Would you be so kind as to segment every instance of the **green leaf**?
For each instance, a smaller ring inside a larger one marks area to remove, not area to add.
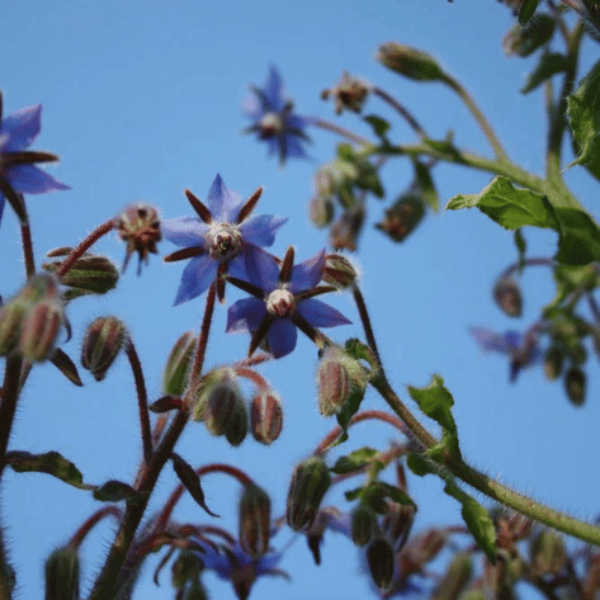
[[[78,386],[84,386],[78,374],[76,366],[67,354],[60,349],[56,349],[51,357],[50,362],[59,369],[62,374],[73,383]]]
[[[347,491],[344,493],[346,500],[351,501],[356,500],[354,499],[360,498],[364,490],[363,486]]]
[[[525,84],[521,90],[521,93],[526,94],[532,91],[551,77],[568,69],[570,62],[565,56],[557,53],[543,53],[536,67],[529,75]]]
[[[520,8],[518,18],[519,22],[522,26],[526,25],[533,15],[539,3],[539,0],[524,0]]]
[[[403,490],[397,487],[387,483],[383,482],[379,482],[380,484],[385,490],[388,497],[395,502],[402,505],[409,505],[414,507],[416,513],[418,508],[417,506],[410,496]]]
[[[123,500],[129,501],[132,500],[139,500],[142,496],[141,492],[137,491],[131,486],[123,482],[116,480],[109,480],[94,490],[93,495],[96,500],[108,502],[119,502]]]
[[[341,456],[330,470],[337,474],[344,474],[352,472],[373,462],[373,459],[380,454],[379,451],[369,447],[364,447],[352,452],[346,456]]]
[[[413,191],[422,197],[426,204],[436,212],[438,212],[440,203],[439,196],[437,192],[432,178],[430,173],[430,169],[420,161],[417,159],[413,159],[413,166],[415,170],[415,181],[413,185]]]
[[[425,455],[416,453],[410,453],[407,459],[407,464],[410,470],[416,475],[422,477],[428,474],[438,474],[438,469],[439,469],[435,463]]]
[[[559,262],[570,265],[583,265],[600,259],[600,230],[596,224],[586,212],[577,209],[557,208],[555,210],[562,229],[559,241],[559,250],[555,258]]]
[[[374,132],[377,136],[385,141],[386,135],[390,128],[391,127],[388,121],[378,116],[374,115],[369,115],[364,117],[364,121],[370,124]]]
[[[527,26],[523,27],[517,23],[508,33],[503,40],[503,47],[506,55],[512,55],[516,54],[520,57],[526,57],[532,54],[536,50],[550,41],[555,31],[555,19],[547,14],[538,14]]]
[[[366,390],[361,386],[354,386],[349,397],[343,406],[340,412],[336,415],[338,423],[342,430],[342,434],[332,446],[334,447],[344,442],[348,439],[347,428],[352,417],[358,412]]]
[[[445,388],[443,378],[438,375],[434,375],[429,386],[421,389],[409,386],[408,390],[412,399],[416,401],[423,412],[442,426],[443,432],[442,441],[440,445],[428,451],[429,456],[437,462],[444,462],[444,455],[447,450],[451,455],[459,461],[461,456],[459,447],[457,429],[451,411],[454,401],[449,391]]]
[[[567,113],[575,147],[578,157],[572,164],[584,165],[596,178],[600,180],[600,61],[598,61],[583,80],[575,92],[567,98]]]
[[[188,491],[192,497],[205,512],[214,517],[219,517],[206,506],[204,494],[200,484],[200,479],[194,470],[182,457],[173,452],[171,457],[173,461],[174,470],[181,482]]]
[[[51,451],[43,454],[33,454],[23,451],[12,451],[6,453],[6,460],[8,465],[16,472],[37,472],[49,474],[75,487],[82,489],[91,489],[91,486],[84,483],[82,474],[73,463],[65,458],[59,453],[55,451]]]
[[[351,357],[357,360],[363,360],[369,363],[374,371],[378,369],[377,361],[369,346],[364,343],[357,338],[351,338],[345,341],[345,350]]]

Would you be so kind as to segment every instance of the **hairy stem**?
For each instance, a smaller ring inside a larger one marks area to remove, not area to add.
[[[429,137],[424,129],[409,111],[398,101],[384,90],[376,86],[374,86],[371,91],[382,99],[391,106],[399,113],[418,136],[423,139],[427,139]]]
[[[314,125],[320,128],[337,134],[347,139],[352,142],[366,146],[373,145],[371,141],[349,130],[336,125],[328,121],[319,118],[315,118]]]

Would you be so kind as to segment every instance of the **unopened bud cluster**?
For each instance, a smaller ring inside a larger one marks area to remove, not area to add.
[[[31,277],[18,294],[0,308],[0,355],[15,353],[32,362],[44,361],[52,355],[61,329],[65,321],[63,302],[60,295],[58,281],[54,275],[43,273]]]

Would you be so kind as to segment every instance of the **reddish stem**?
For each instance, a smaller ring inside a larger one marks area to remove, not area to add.
[[[93,513],[75,533],[71,538],[68,544],[72,548],[77,549],[91,530],[94,528],[97,523],[107,516],[111,515],[117,518],[121,517],[123,513],[122,509],[112,506],[107,506]]]

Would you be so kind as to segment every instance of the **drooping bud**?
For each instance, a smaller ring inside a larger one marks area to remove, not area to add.
[[[331,475],[325,463],[321,458],[314,456],[298,464],[293,472],[288,493],[286,511],[287,524],[297,532],[310,527],[315,518],[322,500],[331,483]]]
[[[353,265],[352,261],[342,254],[327,254],[326,261],[322,279],[324,282],[334,286],[341,290],[346,289],[352,286],[357,282],[359,275],[357,268]]]
[[[380,46],[375,58],[386,67],[399,74],[417,81],[439,81],[448,82],[448,78],[433,57],[427,53],[404,45],[393,42],[389,42]]]
[[[197,420],[204,418],[207,429],[214,435],[218,436],[226,433],[230,420],[239,418],[233,415],[239,411],[239,406],[244,404],[242,392],[237,382],[235,372],[229,368],[220,368],[211,373],[197,396],[197,401],[191,415]]]
[[[357,247],[357,241],[363,226],[365,215],[364,208],[358,207],[351,210],[345,211],[335,223],[333,223],[330,229],[330,243],[333,248],[337,250],[344,250],[355,251]]]
[[[384,516],[381,527],[382,534],[391,544],[395,552],[399,552],[403,548],[407,541],[411,530],[414,517],[414,507],[411,505],[403,505],[395,503],[390,503],[388,512]]]
[[[225,431],[225,437],[230,444],[235,447],[239,446],[244,440],[248,431],[248,413],[245,402],[241,401],[236,403],[234,411],[227,423]]]
[[[149,253],[157,253],[156,245],[161,239],[160,223],[157,208],[142,202],[126,207],[115,219],[115,226],[121,239],[126,242],[126,254],[123,267],[124,271],[133,252],[138,252],[138,275],[141,269],[142,262],[147,263]]]
[[[332,221],[334,214],[334,205],[330,198],[321,196],[316,196],[311,199],[309,206],[309,213],[310,219],[314,226],[318,228],[326,227]]]
[[[523,302],[519,284],[515,279],[509,276],[504,276],[499,278],[494,287],[493,292],[494,299],[501,310],[507,315],[511,317],[520,317],[522,313],[522,308]]]
[[[585,401],[586,389],[586,376],[584,372],[577,367],[572,367],[565,373],[564,380],[565,390],[568,398],[573,405],[578,407],[583,405]]]
[[[556,532],[549,530],[542,530],[535,536],[531,540],[529,549],[531,561],[535,570],[542,575],[556,575],[561,572],[565,564],[567,557],[566,551],[562,537]]]
[[[466,553],[458,553],[452,560],[445,574],[440,581],[432,597],[436,600],[458,600],[471,579],[472,569],[471,557]]]
[[[173,347],[166,364],[163,374],[163,393],[166,395],[181,396],[188,385],[188,372],[192,357],[196,344],[196,335],[191,331],[187,331],[181,335]]]
[[[404,194],[385,212],[384,220],[374,226],[388,235],[394,242],[402,242],[414,231],[424,218],[426,210],[425,204],[420,197],[412,194]]]
[[[104,294],[116,287],[119,277],[118,269],[107,257],[84,253],[61,278],[61,284],[69,287],[62,296],[67,300],[71,300],[77,297],[90,294]],[[46,254],[49,258],[66,257],[71,253],[72,247],[60,247]],[[65,260],[57,260],[42,264],[42,268],[53,273],[60,268]]]
[[[76,549],[67,546],[55,549],[50,555],[46,561],[45,566],[45,574],[46,600],[79,600],[79,595],[80,567],[78,555]]]
[[[31,362],[38,362],[43,361],[50,357],[53,351],[64,321],[63,305],[59,299],[38,302],[23,319],[19,340],[18,351],[25,359]]]
[[[427,563],[434,559],[444,547],[447,541],[447,537],[437,529],[432,528],[416,536],[413,536],[406,547],[405,550],[410,563],[416,566],[418,571]]]
[[[392,581],[394,569],[394,555],[393,550],[389,543],[382,539],[376,539],[367,547],[366,555],[370,573],[374,583],[381,590],[387,590],[390,586]]]
[[[108,371],[127,341],[128,337],[126,328],[122,321],[112,316],[98,318],[89,325],[84,336],[82,347],[81,360],[82,366],[90,371],[97,382],[104,379]]]
[[[198,578],[199,573],[203,570],[203,565],[198,556],[189,550],[182,550],[172,564],[172,584],[177,589],[184,587],[188,582],[193,581]]]
[[[564,361],[564,353],[557,345],[551,345],[544,355],[544,373],[547,379],[552,381],[557,379],[561,374]]]
[[[254,484],[248,484],[244,488],[239,507],[239,543],[243,550],[250,556],[254,558],[259,558],[267,553],[269,546],[271,519],[270,515],[271,507],[270,497],[263,489]]]
[[[319,408],[322,415],[330,416],[340,411],[353,392],[357,389],[364,389],[367,383],[367,376],[366,371],[359,361],[353,358],[338,346],[329,346],[324,352],[318,366],[317,375],[318,396]]]
[[[368,544],[374,536],[377,530],[377,518],[375,512],[367,505],[361,503],[352,511],[351,518],[351,536],[352,540],[357,546],[362,547]]]
[[[272,390],[264,389],[258,392],[252,400],[250,416],[251,422],[251,429],[254,439],[264,444],[270,444],[278,438],[282,430],[283,418],[283,412],[281,400]]]
[[[525,26],[517,24],[510,29],[503,39],[503,48],[505,55],[509,56],[516,55],[520,57],[527,57],[540,47],[547,43],[552,37],[555,27],[555,20],[549,15],[541,13],[537,15]]]
[[[360,113],[370,90],[370,86],[363,81],[344,72],[340,80],[334,87],[323,90],[321,94],[321,99],[327,100],[330,96],[333,100],[336,114],[341,114],[344,109],[352,111],[356,113]]]

